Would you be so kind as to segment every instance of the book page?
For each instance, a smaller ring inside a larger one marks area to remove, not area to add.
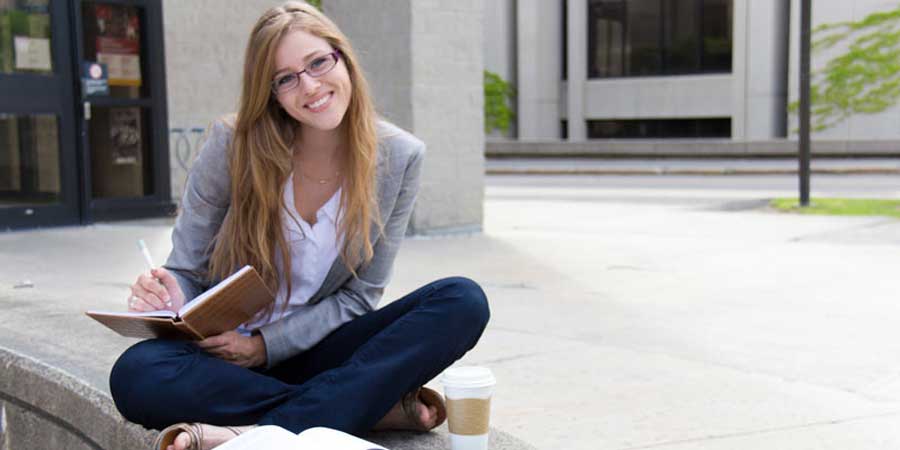
[[[299,441],[298,449],[321,450],[387,450],[385,448],[347,433],[332,429],[323,427],[314,427],[304,431],[297,436]]]
[[[160,338],[183,339],[196,338],[194,333],[189,330],[185,330],[179,329],[179,324],[174,323],[173,318],[153,316],[128,316],[117,313],[107,314],[95,312],[87,312],[86,314],[119,334],[127,337],[148,338]]]
[[[288,449],[298,449],[302,448],[297,443],[298,436],[283,428],[275,426],[268,425],[255,428],[217,447],[216,450],[265,450]]]
[[[157,310],[159,311],[136,312],[118,312],[96,311],[87,311],[86,314],[91,315],[116,316],[119,317],[149,317],[172,318],[176,318],[176,313],[168,310]]]
[[[308,429],[297,435],[280,427],[268,425],[255,428],[216,448],[218,450],[356,450],[387,450],[382,447],[349,434],[327,428],[319,427]]]

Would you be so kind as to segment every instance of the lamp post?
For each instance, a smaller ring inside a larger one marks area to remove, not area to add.
[[[811,37],[811,0],[801,0],[800,60],[800,93],[799,116],[799,158],[800,192],[800,206],[805,207],[809,205],[810,185],[810,65]]]

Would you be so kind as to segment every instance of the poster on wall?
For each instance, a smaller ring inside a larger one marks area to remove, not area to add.
[[[135,165],[140,164],[141,150],[141,125],[140,121],[141,113],[140,108],[112,108],[110,111],[110,140],[112,149],[111,154],[113,165]]]
[[[52,70],[51,54],[50,47],[50,39],[44,38],[34,38],[32,37],[14,36],[15,62],[15,70],[31,70],[48,72]]]
[[[140,47],[140,30],[139,19],[136,8],[126,8],[115,5],[101,4],[95,4],[94,9],[97,30],[96,45],[96,61],[107,66],[110,86],[141,86]]]

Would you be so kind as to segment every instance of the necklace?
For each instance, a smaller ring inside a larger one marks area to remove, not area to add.
[[[298,170],[301,175],[309,180],[319,184],[319,185],[323,185],[335,180],[339,177],[340,173],[339,171],[335,171],[333,176],[328,178],[320,178],[312,177],[306,174],[302,171]]]
[[[300,156],[299,142],[295,141],[294,148],[294,154],[293,158],[295,166],[295,171],[300,173],[301,177],[306,179],[321,186],[328,184],[338,179],[340,175],[340,171],[334,171],[333,176],[324,178],[310,176],[300,169],[304,164],[299,156]],[[339,152],[335,152],[339,156]]]

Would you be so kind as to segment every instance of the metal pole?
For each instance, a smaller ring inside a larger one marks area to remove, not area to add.
[[[800,186],[800,204],[803,208],[809,205],[810,185],[810,71],[811,31],[811,0],[801,0],[800,62],[800,79],[799,138],[799,164]]]

